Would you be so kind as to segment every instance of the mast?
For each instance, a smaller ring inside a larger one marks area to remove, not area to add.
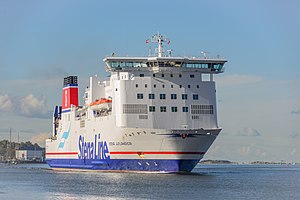
[[[164,57],[163,44],[163,42],[167,42],[167,44],[170,44],[170,40],[165,36],[162,35],[158,33],[159,34],[154,34],[150,39],[151,43],[152,42],[158,43],[157,54],[158,52],[158,57]],[[148,44],[148,41],[150,40],[146,40],[146,44]]]
[[[158,57],[163,57],[163,40],[164,42],[163,37],[162,35],[158,35]]]
[[[10,155],[9,155],[11,159],[11,150],[12,146],[11,141],[11,127],[10,130]]]
[[[10,161],[11,157],[11,146],[12,148],[11,141],[11,127],[10,129],[10,134],[9,145],[7,145],[8,151],[8,158]]]

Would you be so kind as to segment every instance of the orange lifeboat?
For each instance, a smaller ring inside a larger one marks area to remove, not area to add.
[[[110,110],[112,106],[112,99],[108,98],[109,99],[105,98],[101,98],[101,99],[95,101],[90,104],[91,109],[97,111],[103,111]]]

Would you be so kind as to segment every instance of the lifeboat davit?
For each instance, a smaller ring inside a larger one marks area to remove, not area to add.
[[[105,98],[101,98],[101,99],[95,101],[90,104],[91,109],[95,111],[103,111],[110,110],[112,107],[112,99],[108,98],[110,99]]]

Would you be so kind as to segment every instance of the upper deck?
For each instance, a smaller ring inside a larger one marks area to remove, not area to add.
[[[195,69],[200,72],[205,73],[216,74],[224,72],[223,67],[227,60],[223,59],[198,58],[177,57],[107,57],[103,60],[106,64],[108,71],[121,71],[144,70],[158,70],[161,68],[168,68],[181,70],[186,69]]]
[[[163,42],[170,42],[168,38],[159,34],[154,34],[149,41],[158,43],[157,56],[141,57],[115,57],[113,56],[104,58],[103,60],[106,64],[108,71],[118,71],[147,70],[151,71],[170,70],[175,70],[184,71],[182,70],[197,71],[203,73],[216,74],[224,72],[223,67],[224,63],[228,60],[218,58],[214,59],[208,58],[206,56],[206,52],[201,52],[204,53],[204,58],[198,58],[194,57],[190,58],[186,57],[171,57],[171,50],[168,51],[170,55],[164,56],[163,46]],[[146,43],[150,42],[146,39]]]

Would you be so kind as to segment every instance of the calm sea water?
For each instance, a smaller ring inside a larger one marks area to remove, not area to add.
[[[63,199],[69,200],[78,199],[181,199],[262,199],[266,200],[271,199],[300,199],[300,165],[198,165],[191,174],[145,174],[123,173],[76,172],[66,172],[49,170],[47,165],[19,165],[11,166],[0,164],[0,199],[50,199],[48,200]]]

